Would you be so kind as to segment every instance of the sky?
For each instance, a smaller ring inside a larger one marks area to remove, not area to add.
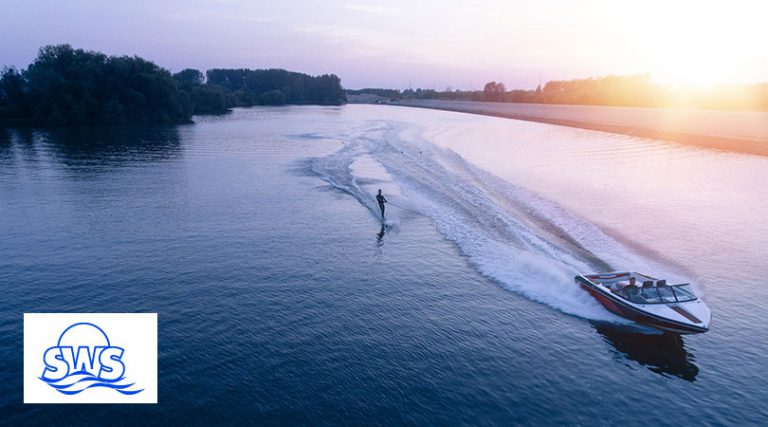
[[[481,89],[486,81],[503,81],[508,88],[533,88],[541,81],[620,74],[650,73],[657,80],[665,84],[706,86],[723,83],[768,82],[768,2],[760,0],[707,1],[669,0],[620,1],[596,0],[568,1],[468,0],[308,1],[200,0],[126,1],[80,0],[0,0],[0,65],[26,68],[43,45],[68,43],[75,47],[117,55],[140,55],[174,72],[186,68],[281,68],[313,74],[335,73],[347,88],[380,87],[396,88]]]

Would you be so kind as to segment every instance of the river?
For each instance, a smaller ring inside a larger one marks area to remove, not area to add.
[[[150,127],[0,130],[0,328],[0,420],[13,425],[125,422],[138,418],[146,425],[235,423],[244,424],[570,424],[764,424],[768,419],[763,397],[768,385],[765,367],[768,237],[767,157],[708,150],[656,140],[531,122],[395,106],[241,108],[223,117],[195,117],[196,124],[162,128]],[[27,312],[158,312],[159,405],[22,405],[22,313]],[[710,332],[694,336],[663,335],[613,316],[573,283],[573,275],[611,269],[636,270],[692,283],[714,313]],[[379,188],[390,202],[383,227],[373,195]]]

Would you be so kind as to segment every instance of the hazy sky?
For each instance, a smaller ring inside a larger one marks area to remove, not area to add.
[[[481,88],[489,80],[503,80],[508,88],[533,87],[541,80],[650,72],[662,82],[699,84],[768,81],[768,2],[759,0],[703,1],[666,0],[610,1],[606,0],[562,1],[557,0],[421,1],[416,0],[358,1],[139,0],[127,1],[84,0],[0,0],[0,65],[28,66],[42,45],[63,43],[111,54],[139,55],[173,71],[189,67],[205,70],[212,67],[282,68],[314,74],[336,73],[346,88],[383,87]]]

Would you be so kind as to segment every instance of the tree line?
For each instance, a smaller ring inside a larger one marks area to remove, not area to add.
[[[432,99],[495,102],[592,105],[654,107],[691,108],[768,111],[768,83],[717,86],[710,88],[690,88],[669,86],[658,83],[648,74],[625,76],[609,76],[594,78],[550,81],[532,90],[507,90],[502,82],[487,82],[482,90],[463,91],[459,90],[409,89],[403,90],[371,88],[348,92],[357,94],[368,93],[392,99]]]
[[[137,56],[108,56],[102,53],[73,48],[68,44],[44,46],[25,71],[6,66],[0,75],[0,121],[49,125],[180,123],[190,122],[192,114],[219,114],[240,106],[299,104],[339,105],[346,101],[346,94],[338,77],[334,75],[313,76],[279,69],[259,70],[237,69],[212,69],[204,73],[194,69],[186,69],[174,74],[155,64]]]

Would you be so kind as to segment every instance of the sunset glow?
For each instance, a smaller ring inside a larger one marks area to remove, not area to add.
[[[709,86],[718,83],[751,83],[768,81],[768,28],[763,21],[768,14],[768,4],[761,1],[663,1],[623,2],[600,0],[570,1],[550,0],[538,2],[507,0],[440,2],[395,0],[391,1],[257,2],[234,0],[170,1],[158,3],[145,0],[120,4],[81,1],[51,2],[32,0],[6,5],[0,23],[0,65],[27,66],[40,46],[56,42],[113,54],[134,54],[149,58],[175,71],[188,67],[207,69],[212,67],[281,68],[301,70],[312,74],[337,73],[347,87],[416,87],[478,89],[489,80],[504,81],[508,88],[535,88],[539,81],[648,73],[664,84]],[[44,21],[44,28],[33,24]]]
[[[748,2],[736,2],[733,9],[727,9],[721,5],[711,2],[669,2],[664,14],[656,16],[656,26],[646,33],[639,36],[649,58],[649,70],[658,82],[675,85],[689,85],[709,87],[724,83],[747,83],[755,79],[763,81],[768,79],[765,69],[766,31],[761,21],[768,11],[764,4],[752,3],[753,8],[745,7]],[[750,72],[760,70],[764,79]],[[653,17],[647,16],[645,22],[651,22]]]

